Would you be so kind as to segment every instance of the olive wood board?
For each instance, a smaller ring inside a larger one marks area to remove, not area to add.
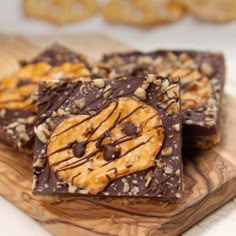
[[[48,231],[54,235],[84,235],[88,236],[93,235],[125,235],[134,236],[178,235],[231,199],[236,195],[236,150],[235,146],[236,120],[236,100],[229,96],[225,95],[224,104],[223,136],[221,143],[210,150],[185,154],[184,160],[184,189],[183,198],[177,203],[161,203],[156,202],[122,205],[91,199],[80,199],[76,198],[50,203],[43,201],[31,194],[32,170],[32,161],[31,157],[15,151],[0,143],[0,195],[30,216],[40,224]],[[9,73],[17,68],[17,60],[31,57],[38,51],[54,42],[58,42],[96,58],[105,52],[130,50],[128,46],[98,34],[89,33],[80,35],[42,36],[33,36],[25,38],[21,36],[9,35],[0,35],[0,76]]]

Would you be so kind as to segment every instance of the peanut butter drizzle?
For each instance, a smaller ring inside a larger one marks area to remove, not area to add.
[[[80,77],[80,79],[85,80],[90,80],[90,73],[84,64],[78,63],[66,63],[59,66],[54,67],[46,63],[37,63],[35,64],[31,64],[21,68],[12,74],[8,76],[4,77],[0,84],[0,108],[18,109],[22,109],[29,110],[35,112],[36,110],[37,95],[38,83],[44,81],[48,81],[53,79],[70,78],[76,78]]]
[[[49,165],[59,178],[80,188],[85,189],[92,194],[96,194],[104,189],[109,182],[119,177],[127,175],[131,173],[147,169],[155,164],[155,159],[160,150],[164,140],[164,130],[161,119],[157,111],[151,107],[131,98],[123,97],[110,103],[107,107],[97,114],[92,116],[83,115],[79,115],[65,120],[56,128],[51,136],[48,146],[47,151]],[[137,134],[130,136],[125,135],[122,131],[122,127],[128,122],[132,122],[137,128]],[[83,156],[78,157],[74,155],[74,146],[81,142],[86,145],[85,152]],[[104,151],[106,147],[117,148],[116,158],[110,156],[111,160],[105,160],[104,155]],[[88,136],[86,131],[89,127],[92,131]]]

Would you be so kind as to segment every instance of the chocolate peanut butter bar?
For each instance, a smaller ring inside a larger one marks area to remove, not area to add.
[[[163,76],[179,76],[181,80],[181,97],[182,105],[183,127],[183,142],[185,147],[195,147],[204,149],[210,147],[219,142],[220,138],[220,121],[221,119],[220,110],[221,101],[225,78],[225,67],[223,55],[220,53],[197,51],[167,51],[161,50],[147,53],[138,52],[122,53],[116,53],[108,55],[105,55],[101,61],[114,69],[114,73],[121,75],[129,75],[133,76],[142,74],[153,73]]]
[[[12,146],[25,152],[32,152],[32,148],[34,143],[34,136],[33,127],[35,123],[35,118],[37,111],[37,104],[38,82],[52,79],[59,81],[62,77],[65,78],[75,79],[79,78],[83,80],[90,80],[90,70],[86,64],[82,63],[83,59],[68,49],[58,46],[53,46],[36,57],[30,62],[24,63],[21,68],[9,75],[4,77],[0,82],[0,139],[6,142]]]
[[[146,76],[123,77],[114,80],[106,79],[96,79],[86,82],[79,81],[74,83],[61,80],[59,84],[48,82],[41,83],[39,90],[39,99],[38,112],[35,130],[36,137],[35,152],[33,163],[34,174],[33,193],[37,195],[52,196],[72,196],[125,197],[152,198],[170,201],[181,198],[182,175],[181,144],[181,115],[178,78],[172,78],[162,77],[151,74]]]

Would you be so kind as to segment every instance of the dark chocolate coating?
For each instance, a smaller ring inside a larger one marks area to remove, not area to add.
[[[21,66],[25,66],[25,65],[38,63],[43,62],[47,63],[53,66],[58,66],[65,63],[69,62],[73,63],[77,63],[81,62],[82,63],[87,64],[87,61],[84,55],[77,53],[76,53],[68,48],[58,44],[54,44],[49,47],[30,60],[29,61],[21,60],[20,63]]]
[[[150,84],[147,90],[147,99],[143,102],[157,110],[162,120],[165,132],[165,138],[162,146],[162,150],[169,147],[173,150],[171,155],[163,156],[160,150],[156,158],[157,165],[142,171],[130,174],[112,181],[108,184],[104,191],[97,194],[99,196],[126,197],[145,197],[168,200],[175,199],[180,196],[182,184],[182,169],[181,148],[181,115],[180,111],[173,115],[168,114],[157,97],[157,90],[155,84]],[[89,115],[87,119],[91,119],[92,117],[100,112],[112,102],[116,102],[117,98],[123,97],[138,98],[134,96],[135,90],[140,87],[145,79],[145,76],[136,76],[125,79],[109,80],[105,80],[105,86],[110,88],[112,92],[109,97],[104,96],[104,89],[95,86],[93,82],[80,82],[70,83],[62,82],[56,87],[51,89],[45,87],[45,83],[41,84],[39,90],[39,104],[38,111],[37,126],[44,123],[49,119],[48,128],[51,134],[56,127],[71,114],[60,116],[51,116],[59,108],[78,114]],[[47,161],[47,144],[42,143],[36,136],[34,163],[36,163],[41,159],[46,159],[45,167],[34,167],[34,175],[36,179],[36,185],[34,186],[33,193],[43,195],[63,195],[94,196],[90,194],[81,194],[79,187],[74,193],[70,193],[68,184],[58,179],[56,175],[50,168]],[[107,154],[104,158],[108,161],[114,158],[119,158],[119,149],[110,146],[104,147],[102,144],[102,139],[109,135],[109,130],[97,140],[97,148],[105,149]],[[124,127],[124,133],[128,133],[127,138],[134,138],[137,131],[131,123]],[[80,109],[76,107],[74,101],[85,97],[86,105]],[[146,186],[146,176],[151,170],[153,174],[150,183]],[[123,191],[125,181],[129,187],[129,191]],[[180,129],[178,132],[172,128],[178,123]],[[175,102],[179,102],[179,97],[177,97]],[[166,174],[167,168],[171,173]],[[156,77],[163,81],[162,77]]]
[[[0,139],[11,146],[16,149],[20,149],[22,151],[26,153],[32,153],[32,145],[33,147],[35,141],[34,138],[34,132],[33,130],[34,124],[25,124],[26,130],[26,132],[29,138],[28,140],[21,139],[18,134],[15,130],[16,127],[12,128],[9,128],[9,125],[16,122],[19,118],[23,120],[35,115],[34,112],[24,110],[20,109],[8,109],[2,108],[4,109],[0,109],[5,111],[5,115],[2,117],[0,117]]]

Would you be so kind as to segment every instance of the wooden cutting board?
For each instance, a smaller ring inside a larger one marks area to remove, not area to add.
[[[3,144],[0,144],[0,194],[41,224],[43,227],[54,235],[89,235],[131,235],[139,236],[146,235],[152,236],[161,235],[178,235],[204,217],[228,201],[236,195],[236,150],[235,146],[236,122],[236,100],[229,96],[225,96],[225,107],[223,129],[223,138],[221,143],[212,149],[207,151],[197,153],[187,154],[184,158],[184,179],[185,187],[183,199],[177,204],[159,203],[140,204],[128,206],[122,206],[89,199],[85,200],[71,199],[66,202],[61,202],[50,204],[42,201],[31,194],[32,168],[32,164],[31,157],[13,151]],[[0,35],[0,76],[13,71],[17,66],[17,59],[30,57],[40,49],[54,42],[58,42],[85,53],[96,58],[100,56],[102,52],[121,51],[129,50],[128,47],[111,39],[95,34],[85,34],[87,35],[67,36],[44,36],[27,38],[9,35]]]

